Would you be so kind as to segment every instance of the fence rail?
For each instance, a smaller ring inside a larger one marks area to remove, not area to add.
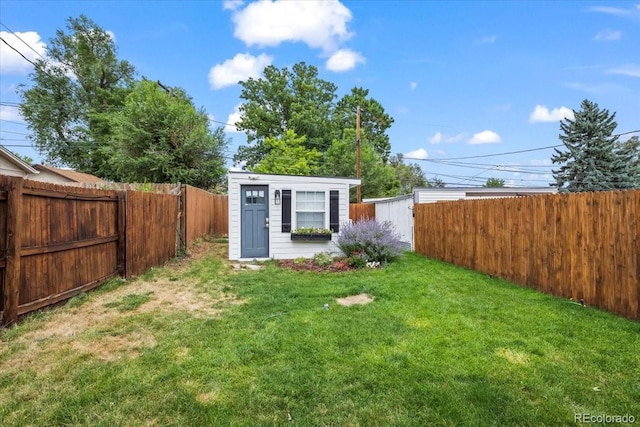
[[[162,264],[176,255],[178,249],[186,249],[186,243],[200,236],[219,232],[227,217],[226,196],[215,196],[189,186],[163,185],[147,186],[156,193],[134,191],[124,184],[111,189],[85,188],[25,180],[13,177],[0,176],[0,306],[2,325],[16,322],[17,316],[69,298],[79,293],[93,288],[118,275],[129,277],[140,274],[153,266]],[[190,222],[195,224],[186,239],[182,233]],[[206,226],[199,226],[203,217],[207,219]],[[213,202],[201,203],[197,200],[208,200]]]
[[[416,252],[532,287],[543,292],[575,300],[634,319],[640,319],[640,190],[551,195],[504,199],[459,201],[416,205],[414,225]]]

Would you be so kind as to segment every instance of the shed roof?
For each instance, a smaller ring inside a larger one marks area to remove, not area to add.
[[[35,168],[36,170],[44,172],[48,172],[56,174],[73,182],[77,182],[84,183],[84,182],[93,183],[104,182],[104,180],[94,175],[89,174],[75,171],[70,169],[65,169],[57,168],[49,166],[41,165],[36,165]]]
[[[229,177],[235,176],[244,177],[248,179],[258,181],[273,181],[282,182],[286,181],[293,182],[309,182],[310,180],[329,183],[348,183],[350,188],[356,187],[361,184],[361,180],[357,178],[341,177],[313,176],[286,175],[282,174],[267,174],[244,171],[228,170]]]

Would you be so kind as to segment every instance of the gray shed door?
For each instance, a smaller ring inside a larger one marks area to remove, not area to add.
[[[268,186],[246,186],[242,185],[241,190],[241,258],[265,258],[269,256],[269,249],[268,245],[269,239],[268,209],[269,205],[268,200]]]

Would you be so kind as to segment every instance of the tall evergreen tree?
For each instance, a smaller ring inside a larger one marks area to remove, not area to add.
[[[600,109],[597,104],[585,99],[581,104],[581,110],[574,112],[574,119],[565,119],[560,122],[561,133],[559,137],[565,146],[566,150],[555,149],[555,153],[551,159],[554,164],[560,164],[559,169],[552,171],[555,181],[554,185],[561,191],[575,192],[620,189],[633,188],[634,182],[629,165],[619,151],[618,136],[613,134],[617,124],[615,120],[615,113],[611,113],[606,109]]]
[[[626,141],[619,144],[618,153],[622,158],[623,162],[628,165],[630,175],[634,183],[633,188],[640,188],[640,139],[638,136],[634,136]]]

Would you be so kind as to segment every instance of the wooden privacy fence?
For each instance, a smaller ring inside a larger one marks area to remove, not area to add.
[[[133,191],[82,188],[24,180],[20,178],[0,176],[0,306],[2,324],[11,324],[22,314],[53,304],[95,287],[118,275],[128,277],[140,274],[153,266],[162,264],[176,255],[178,249],[186,249],[185,240],[180,234],[193,221],[190,239],[217,232],[220,220],[211,219],[212,212],[199,212],[226,204],[215,197],[215,204],[198,203],[209,198],[197,189],[187,187],[177,194],[162,194]],[[212,213],[227,218],[226,207]],[[210,218],[202,223],[199,218]],[[191,201],[185,198],[187,194],[191,196]]]
[[[376,215],[375,204],[371,203],[351,203],[349,206],[349,218],[355,222],[362,219],[375,219]]]
[[[183,185],[182,189],[183,199],[183,236],[186,236],[186,240],[187,247],[198,237],[206,235],[228,235],[228,196],[224,195],[216,195],[201,189],[187,185]]]
[[[578,301],[634,319],[640,319],[640,190],[630,190],[486,200],[473,200],[415,205],[414,235],[416,252],[528,286],[543,292]]]

